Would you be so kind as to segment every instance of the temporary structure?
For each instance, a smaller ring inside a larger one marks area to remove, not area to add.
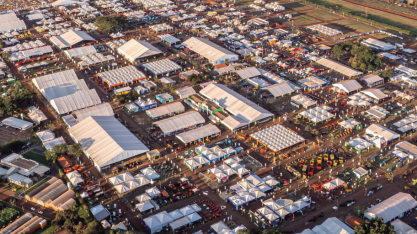
[[[146,190],[145,190],[148,195],[153,198],[154,197],[158,196],[161,192],[160,191],[155,185],[154,187],[150,188]]]
[[[46,206],[55,210],[58,210],[58,208],[60,205],[64,203],[71,198],[72,198],[76,195],[75,194],[73,190],[69,190],[67,191],[55,199],[53,200],[49,200],[46,204]]]
[[[45,189],[59,179],[55,177],[50,177],[50,179],[41,185],[40,186],[29,193],[25,195],[25,199],[29,201],[33,201],[34,196],[38,194],[40,192],[45,190]]]
[[[3,229],[2,228],[1,233],[5,233],[6,234],[10,233],[16,229],[23,225],[30,220],[34,216],[30,213],[27,213],[17,219],[13,222]]]
[[[147,200],[151,200],[151,198],[147,193],[143,193],[145,194],[142,194],[136,197],[136,200],[141,203],[144,202],[149,201]]]
[[[154,208],[154,206],[150,201],[150,200],[143,202],[135,205],[135,207],[138,211],[143,212]]]
[[[51,200],[56,198],[62,194],[66,191],[68,190],[67,186],[63,183],[56,187],[55,187],[43,196],[38,199],[37,200],[37,204],[44,206],[46,206],[46,202],[51,199]]]
[[[68,178],[73,185],[74,187],[78,185],[79,184],[84,182],[84,180],[81,176],[78,171],[74,171],[72,172],[71,172],[67,174],[66,174]]]
[[[45,195],[50,191],[57,187],[61,186],[59,185],[64,185],[63,181],[59,179],[55,180],[54,181],[54,182],[50,184],[50,185],[46,187],[38,193],[32,197],[32,201],[36,203],[38,199],[39,199]]]

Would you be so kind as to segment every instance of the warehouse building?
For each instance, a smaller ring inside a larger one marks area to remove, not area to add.
[[[372,38],[368,38],[360,43],[362,44],[362,45],[373,48],[373,49],[386,51],[389,50],[395,49],[395,46],[389,43],[386,43],[382,41]]]
[[[97,93],[95,89],[90,89],[92,90],[88,90],[79,92],[69,95],[57,98],[50,101],[51,106],[55,109],[59,116],[68,113],[81,109],[92,106],[96,105],[101,104],[101,100]]]
[[[317,63],[322,65],[339,73],[348,77],[354,77],[363,74],[363,72],[358,71],[351,68],[340,63],[339,63],[327,58],[319,58],[321,59],[317,60]]]
[[[212,83],[200,91],[200,94],[211,100],[215,103],[223,107],[226,111],[230,113],[231,115],[224,119],[222,122],[225,126],[232,130],[236,130],[247,127],[251,124],[258,124],[263,123],[269,121],[273,119],[273,114],[268,111],[245,98],[238,93],[221,84]]]
[[[19,31],[26,30],[27,28],[25,22],[17,17],[15,13],[9,13],[5,14],[1,14],[0,17],[0,32],[5,33],[15,31]]]
[[[67,70],[60,72],[50,74],[32,79],[32,81],[35,86],[44,96],[48,101],[61,97],[73,94],[78,92],[85,91],[89,90],[84,80],[79,80],[74,70],[72,68],[71,70]]]
[[[369,219],[378,218],[383,218],[384,223],[391,222],[397,218],[402,218],[406,212],[410,211],[417,206],[417,202],[411,195],[407,193],[399,192],[393,196],[372,207],[367,209],[364,216]]]
[[[163,53],[163,52],[151,44],[147,42],[134,39],[132,39],[117,49],[119,54],[121,54],[126,59],[132,63],[137,62],[139,62],[142,58],[142,60],[150,57],[151,56],[155,56]]]
[[[58,48],[62,50],[68,48],[70,48],[80,46],[84,43],[96,42],[95,41],[95,39],[85,32],[83,31],[82,31],[71,30],[59,36],[55,36],[50,38],[50,41]]]
[[[140,141],[124,126],[114,117],[110,116],[90,116],[69,129],[70,136],[75,142],[80,143],[85,154],[93,161],[96,168],[100,171],[104,169],[110,168],[111,165],[115,164],[138,155],[146,153],[149,149]]]
[[[237,61],[240,57],[238,55],[206,39],[197,37],[192,37],[182,43],[186,45],[187,49],[191,50],[195,52],[209,60],[209,62],[213,64],[214,65],[225,63],[226,59],[229,62]]]

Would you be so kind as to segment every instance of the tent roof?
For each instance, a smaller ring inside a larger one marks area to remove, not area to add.
[[[399,192],[382,202],[368,209],[367,212],[368,213],[375,215],[375,216],[383,219],[385,223],[388,222],[396,217],[402,213],[411,209],[417,206],[417,202],[410,194]]]
[[[178,138],[185,143],[187,143],[192,142],[205,137],[217,134],[220,134],[221,131],[215,125],[211,124],[208,124],[204,126],[196,129],[181,133],[177,135]]]
[[[80,122],[86,118],[92,116],[114,116],[114,113],[112,108],[110,104],[108,103],[104,103],[97,105],[93,106],[83,109],[75,111],[74,113],[77,118],[77,121]]]
[[[103,220],[104,219],[110,215],[110,212],[101,204],[91,208],[90,210],[95,218],[99,221]]]
[[[96,164],[101,167],[115,163],[146,152],[150,150],[140,141],[125,127],[115,118],[111,116],[90,116],[68,130],[76,141],[82,145],[84,151],[88,153],[89,157],[93,159]]]
[[[227,226],[221,221],[219,222],[214,224],[210,226],[217,234],[222,234],[224,232],[230,231],[230,228]]]
[[[413,234],[417,233],[417,231],[413,228],[401,220],[399,219],[397,219],[392,222],[391,223],[392,226],[394,226],[394,230],[396,233],[407,234]]]
[[[326,220],[323,224],[317,226],[312,229],[314,233],[319,234],[354,234],[354,230],[341,221],[335,217],[331,217]]]
[[[177,220],[173,222],[172,222],[169,224],[173,230],[174,230],[178,228],[186,225],[190,223],[189,219],[187,217],[183,217],[183,218]]]
[[[157,118],[161,116],[167,115],[174,112],[178,112],[185,111],[185,109],[184,105],[180,102],[176,102],[172,103],[155,108],[146,111],[154,118]]]
[[[92,90],[88,90],[79,92],[51,100],[51,104],[57,112],[59,115],[64,114],[81,109],[95,105],[101,104],[101,100],[97,93],[95,89],[90,89]]]
[[[143,202],[135,205],[135,208],[139,210],[141,212],[149,210],[153,208],[154,208],[154,206],[150,201],[150,200]]]
[[[138,59],[151,56],[162,53],[163,52],[151,44],[147,42],[134,39],[131,39],[123,45],[118,48],[118,52],[122,54],[124,56],[128,58],[128,60],[133,61],[137,59]]]
[[[182,43],[183,44],[191,50],[194,51],[204,57],[211,61],[216,61],[227,55],[233,55],[238,56],[235,54],[228,50],[223,47],[212,42],[206,39],[197,37],[192,37]]]
[[[33,126],[33,123],[16,118],[12,117],[8,117],[2,121],[3,124],[16,128],[20,129],[25,130]]]
[[[194,111],[191,111],[178,115],[165,119],[155,122],[152,124],[159,126],[161,130],[165,133],[169,133],[193,126],[199,124],[205,123],[205,119],[203,118],[199,112]]]
[[[185,217],[188,218],[190,222],[194,222],[199,220],[203,218],[202,217],[196,213],[191,213],[193,214],[189,214],[189,215]]]
[[[84,41],[93,42],[96,40],[95,39],[85,32],[83,31],[70,30],[65,33],[59,36],[55,36],[51,38],[50,39],[52,43],[53,43],[61,49],[70,47],[78,43]]]
[[[273,114],[261,107],[245,98],[239,94],[225,86],[221,84],[212,83],[200,91],[202,95],[212,100],[217,100],[220,106],[226,108],[228,112],[238,117],[249,124],[250,123],[272,116]]]

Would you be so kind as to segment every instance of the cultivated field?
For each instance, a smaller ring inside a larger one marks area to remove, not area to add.
[[[410,9],[405,7],[401,7],[392,3],[385,2],[377,0],[355,0],[355,1],[373,6],[383,8],[388,10],[393,11],[412,16],[417,17],[417,10],[413,9]]]
[[[310,10],[312,11],[304,11],[304,13],[305,13],[309,16],[315,17],[320,19],[324,21],[330,21],[342,18],[340,16],[323,11],[314,9]]]
[[[373,9],[368,8],[367,11],[368,15],[367,18],[371,20],[392,26],[394,26],[417,34],[417,21],[404,17]],[[313,3],[324,6],[338,12],[342,12],[349,13],[355,16],[362,17],[366,17],[366,11],[365,7],[355,4],[343,1],[337,0],[308,0]]]

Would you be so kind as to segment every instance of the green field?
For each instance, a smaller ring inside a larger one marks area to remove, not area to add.
[[[361,33],[376,30],[376,28],[362,23],[351,20],[346,19],[344,20],[336,21],[335,24],[341,25],[350,29],[354,31],[357,31]]]
[[[417,34],[417,21],[404,17],[382,11],[377,10],[368,8],[367,10],[362,6],[353,3],[337,0],[308,0],[308,2],[322,6],[334,11],[341,13],[346,13],[350,14],[354,17],[360,17],[365,18],[369,20],[391,26],[396,27],[402,30],[410,31],[412,33]]]
[[[286,8],[291,8],[292,10],[296,10],[298,11],[312,9],[310,6],[306,6],[299,3],[293,2],[291,3],[287,3],[279,4],[285,7]]]
[[[312,11],[308,11],[302,12],[310,16],[313,16],[318,18],[324,21],[334,20],[342,18],[343,17],[333,14],[324,11],[318,10],[310,10]]]
[[[48,161],[47,161],[45,156],[43,155],[37,154],[33,152],[29,151],[31,152],[28,152],[24,154],[23,153],[23,157],[29,159],[39,162],[39,163],[47,165],[48,163]]]
[[[321,21],[307,16],[305,15],[299,14],[295,14],[294,18],[293,19],[294,25],[302,26],[303,25],[309,24],[320,23]],[[290,21],[289,23],[291,23]]]

